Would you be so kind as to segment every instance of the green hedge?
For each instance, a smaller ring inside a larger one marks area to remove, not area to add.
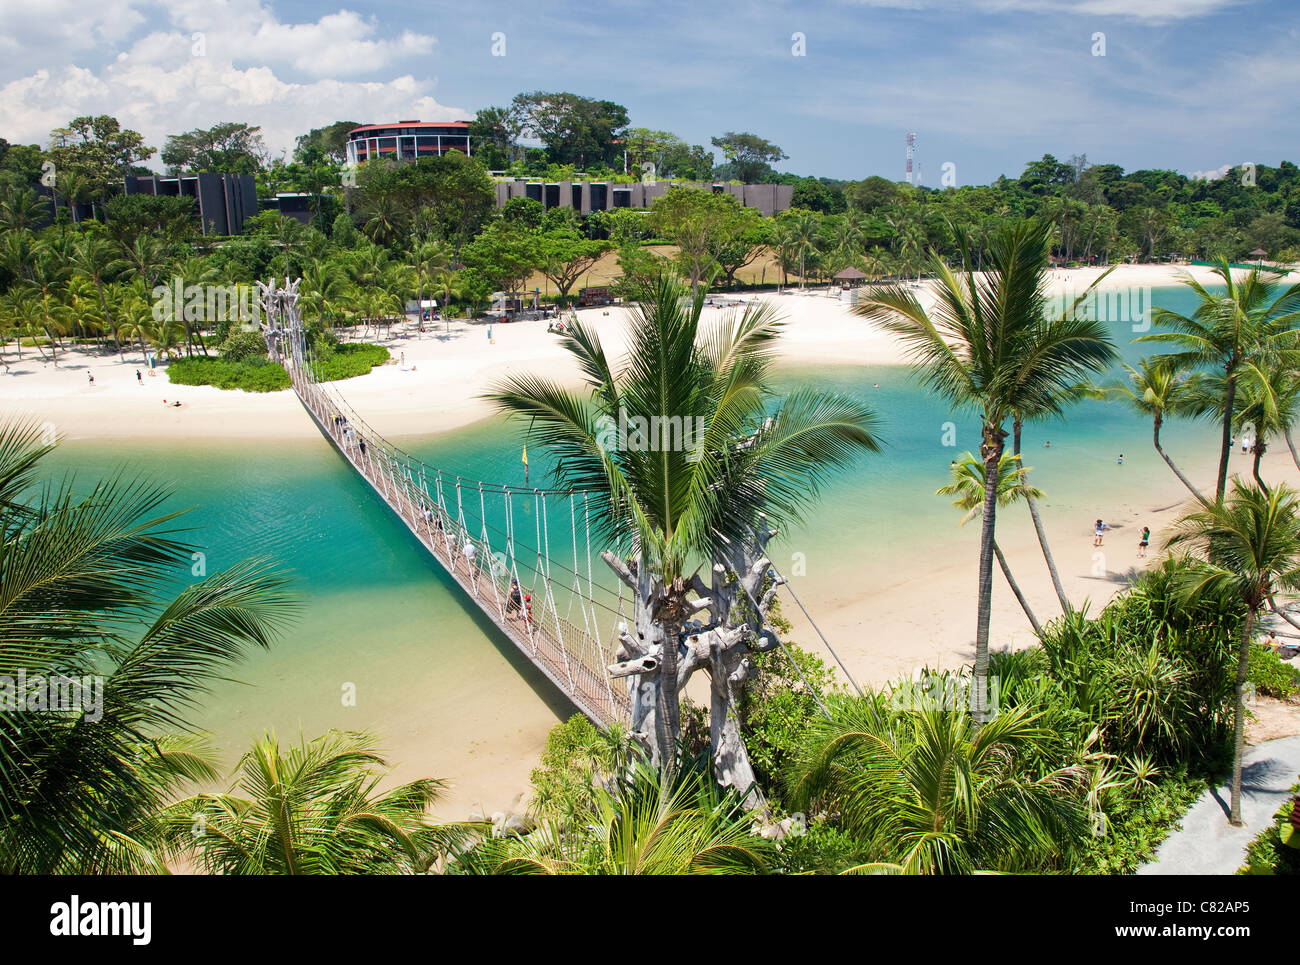
[[[181,385],[211,385],[221,389],[237,389],[253,392],[270,392],[289,388],[291,384],[288,374],[281,366],[265,358],[256,358],[239,361],[230,361],[214,358],[197,357],[184,359],[172,363],[166,368],[170,383]]]
[[[1249,655],[1248,680],[1255,685],[1257,692],[1264,695],[1285,699],[1300,693],[1300,672],[1293,666],[1283,661],[1276,653],[1257,644],[1251,644]]]
[[[351,378],[367,374],[374,366],[383,364],[388,361],[390,356],[388,350],[382,346],[366,343],[346,343],[337,345],[333,350],[319,359],[319,377],[326,381],[333,381]]]

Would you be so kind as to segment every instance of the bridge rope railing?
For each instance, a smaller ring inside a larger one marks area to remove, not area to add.
[[[357,415],[338,393],[321,382],[320,361],[303,335],[294,283],[281,291],[263,286],[264,328],[270,350],[290,375],[293,390],[326,437],[497,627],[592,720],[603,725],[627,719],[630,701],[624,684],[612,681],[606,669],[614,661],[620,623],[625,623],[620,592],[617,609],[595,598],[598,592],[616,595],[594,578],[591,544],[591,493],[551,489],[520,489],[447,474],[391,443]],[[573,566],[567,568],[554,559],[551,542],[552,507],[567,503]],[[517,504],[521,496],[530,502],[534,539],[531,548],[518,538]],[[609,630],[601,631],[600,610],[608,613]],[[494,502],[501,525],[493,523],[488,500]]]

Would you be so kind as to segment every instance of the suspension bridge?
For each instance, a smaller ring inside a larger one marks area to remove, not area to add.
[[[629,720],[631,702],[625,681],[612,679],[607,668],[617,661],[618,635],[627,626],[622,583],[613,588],[594,571],[590,521],[600,494],[564,490],[520,488],[457,476],[430,465],[390,442],[368,425],[321,375],[321,363],[305,338],[298,306],[298,279],[281,286],[261,284],[262,328],[272,358],[282,364],[291,378],[292,388],[320,431],[502,634],[585,715],[600,727]]]

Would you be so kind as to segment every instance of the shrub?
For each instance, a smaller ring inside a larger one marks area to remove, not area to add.
[[[1294,796],[1284,802],[1275,815],[1275,820],[1254,839],[1247,849],[1247,861],[1237,874],[1290,875],[1300,874],[1300,782],[1291,787]]]
[[[253,392],[270,392],[289,388],[291,384],[288,374],[280,365],[264,358],[233,362],[223,359],[199,357],[179,360],[171,363],[167,368],[169,383],[180,385],[209,385],[222,389],[237,389]]]
[[[267,348],[264,336],[259,331],[244,331],[240,330],[231,332],[220,346],[220,356],[222,360],[233,362],[240,362],[255,358],[265,358],[267,354]]]
[[[1248,681],[1255,685],[1257,693],[1284,699],[1300,693],[1300,670],[1286,663],[1274,652],[1260,645],[1252,645],[1249,652]]]
[[[332,381],[351,378],[367,374],[374,366],[384,364],[390,357],[387,349],[382,346],[366,343],[348,343],[337,345],[332,352],[319,355],[319,377],[327,381]]]

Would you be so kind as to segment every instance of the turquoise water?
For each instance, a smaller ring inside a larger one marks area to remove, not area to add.
[[[251,555],[270,555],[294,572],[306,607],[293,632],[269,653],[252,656],[235,673],[241,682],[219,685],[200,719],[231,759],[265,729],[313,734],[330,726],[375,728],[402,754],[417,757],[424,768],[454,767],[448,733],[460,742],[467,726],[485,746],[495,741],[520,760],[535,751],[548,724],[571,711],[561,697],[465,599],[460,590],[322,439],[269,445],[111,446],[82,441],[63,444],[49,465],[91,479],[122,468],[149,474],[173,487],[175,507],[194,507],[187,520],[212,572]],[[845,561],[867,555],[866,579],[888,579],[898,547],[939,553],[956,538],[957,513],[933,491],[947,482],[949,461],[978,445],[978,424],[971,413],[952,413],[899,367],[819,366],[781,369],[777,388],[809,383],[861,396],[880,413],[884,454],[862,458],[825,487],[814,514],[784,535],[772,557],[792,576],[800,553],[808,571],[794,583],[813,602],[852,593],[859,584],[843,576]],[[1164,472],[1150,443],[1150,424],[1118,404],[1084,402],[1069,411],[1069,423],[1027,427],[1024,446],[1035,484],[1047,492],[1047,505],[1078,506],[1105,516],[1105,501],[1122,492],[1126,473]],[[398,440],[416,456],[465,476],[523,486],[522,427],[496,419],[433,438]],[[1168,450],[1191,461],[1213,458],[1214,432],[1210,426],[1172,424],[1163,433]],[[558,522],[551,508],[552,553],[571,565],[567,508]],[[538,507],[523,497],[515,505],[522,540],[532,545]],[[1116,339],[1127,360],[1136,359],[1153,347],[1129,345],[1130,327],[1116,325]],[[533,485],[546,484],[547,454],[530,447]],[[1191,303],[1180,289],[1160,291],[1156,302],[1185,311]],[[346,683],[357,686],[357,707],[344,706],[339,694]],[[488,511],[494,525],[504,527],[504,515],[496,504]],[[955,424],[955,446],[944,445],[945,423]],[[470,785],[479,773],[472,769],[452,775]],[[598,582],[612,587],[597,559],[593,572]]]

